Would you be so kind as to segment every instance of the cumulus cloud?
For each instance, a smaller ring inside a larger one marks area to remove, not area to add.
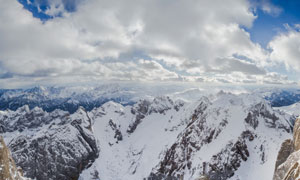
[[[285,64],[286,68],[295,70],[299,72],[300,70],[300,58],[299,60],[300,54],[300,32],[296,30],[294,30],[290,28],[288,32],[287,33],[283,33],[277,36],[270,42],[268,46],[272,51],[270,57],[272,60],[276,62]]]
[[[253,21],[257,18],[251,10],[251,4],[246,0],[217,0],[205,1],[155,0],[151,1],[145,0],[117,0],[113,1],[103,0],[93,0],[85,1],[76,7],[76,11],[70,13],[66,8],[70,1],[64,0],[47,1],[50,7],[45,13],[52,16],[61,15],[45,22],[33,17],[29,10],[23,9],[22,5],[16,1],[0,0],[0,63],[3,79],[15,77],[24,78],[39,81],[43,79],[49,81],[49,78],[63,79],[72,76],[81,77],[82,80],[91,79],[139,80],[154,81],[190,81],[243,83],[242,77],[247,82],[262,82],[263,78],[268,76],[268,72],[263,68],[268,66],[268,52],[250,40],[250,35],[241,26],[251,28]],[[238,74],[240,78],[233,78]]]

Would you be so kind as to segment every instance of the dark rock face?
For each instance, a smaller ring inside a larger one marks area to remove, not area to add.
[[[180,177],[177,177],[169,176],[161,174],[157,174],[151,173],[149,177],[146,179],[144,180],[180,180]]]
[[[132,114],[136,115],[135,121],[129,125],[127,132],[129,133],[133,133],[137,127],[141,122],[144,117],[145,119],[145,115],[148,113],[151,102],[146,100],[142,100],[136,104],[132,107],[131,112]]]
[[[277,123],[279,119],[274,112],[270,112],[270,109],[267,109],[270,107],[268,107],[263,103],[258,103],[251,108],[246,118],[245,117],[245,122],[247,123],[255,129],[256,129],[259,124],[258,119],[260,117],[264,118],[265,122],[264,122],[268,127],[273,128],[279,128],[283,129],[287,132],[291,132],[292,128],[291,127],[287,127],[281,124],[279,124]]]
[[[235,171],[241,166],[242,161],[247,161],[248,157],[250,156],[249,151],[247,145],[247,141],[252,141],[254,138],[254,134],[249,131],[244,131],[235,143],[231,142],[228,144],[226,146],[223,150],[216,155],[213,156],[210,162],[205,162],[203,168],[203,172],[208,176],[210,180],[224,180],[229,178],[233,176]]]
[[[184,103],[180,101],[173,102],[168,96],[164,96],[162,97],[158,97],[153,100],[154,101],[145,100],[141,100],[132,107],[131,112],[132,114],[136,115],[135,120],[129,126],[127,130],[127,133],[133,133],[137,127],[147,115],[154,113],[158,113],[163,114],[167,111],[173,109],[175,109],[177,112],[184,104]]]
[[[195,151],[199,151],[203,145],[208,144],[219,135],[220,130],[226,125],[226,122],[221,122],[219,128],[209,127],[206,123],[206,118],[207,114],[205,112],[210,103],[208,99],[203,99],[198,106],[194,111],[190,118],[190,122],[187,126],[186,130],[178,136],[178,141],[173,144],[166,152],[163,160],[160,162],[157,175],[165,175],[168,177],[179,177],[183,175],[179,173],[185,169],[191,169],[192,161],[191,163],[191,158],[194,152]]]
[[[34,108],[31,111],[27,105],[18,109],[17,111],[9,113],[9,115],[3,115],[0,117],[0,121],[1,133],[18,131],[21,132],[25,130],[26,129],[33,129],[38,128],[44,125],[48,125],[56,119],[60,118],[60,120],[59,124],[63,125],[64,124],[70,121],[70,114],[67,112],[56,110],[50,113],[48,113],[44,111],[40,108]]]
[[[246,118],[245,117],[245,122],[247,123],[255,129],[256,128],[257,128],[259,121],[258,123],[257,116],[260,115],[256,112],[258,111],[253,111],[255,112],[249,112]]]
[[[233,97],[226,97],[221,101],[222,105],[220,106],[214,104],[215,102],[203,97],[198,105],[194,110],[191,116],[187,119],[185,129],[177,136],[177,140],[164,152],[160,162],[152,171],[152,174],[148,177],[162,177],[163,179],[172,178],[195,178],[201,175],[211,180],[224,180],[240,176],[235,172],[252,156],[249,152],[255,152],[254,156],[259,158],[260,162],[256,163],[264,164],[267,160],[269,151],[265,148],[269,146],[264,144],[266,138],[258,128],[273,129],[288,133],[292,132],[287,119],[279,119],[282,118],[276,111],[275,112],[267,102],[263,101],[246,102]],[[228,137],[226,143],[221,142],[222,136],[232,132],[236,133],[234,137]],[[240,118],[232,117],[238,111],[242,112]],[[221,148],[216,150],[212,147],[218,147],[218,144],[222,144]],[[211,147],[212,153],[207,150],[206,147]],[[228,106],[223,107],[223,103],[228,103]],[[236,128],[240,128],[240,131],[236,131]],[[231,105],[236,106],[234,109]]]
[[[121,128],[117,126],[112,120],[113,119],[110,119],[109,124],[109,125],[114,132],[115,130],[115,133],[114,138],[117,139],[116,143],[118,143],[118,141],[122,141],[123,140],[123,136],[119,128]]]
[[[88,118],[83,116],[83,112],[81,117],[72,118],[69,113],[58,110],[51,113],[47,113],[40,109],[28,110],[20,109],[10,115],[12,116],[19,117],[12,123],[12,118],[0,118],[1,124],[7,124],[4,128],[4,132],[11,132],[13,127],[17,127],[20,134],[11,140],[8,146],[11,150],[14,159],[17,165],[21,167],[24,171],[24,176],[34,179],[35,178],[39,180],[70,180],[77,179],[82,170],[90,166],[95,159],[99,156],[99,149],[96,141],[90,128]]]

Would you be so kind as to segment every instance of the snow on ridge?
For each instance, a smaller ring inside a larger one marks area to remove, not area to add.
[[[128,133],[127,128],[131,123],[127,121],[135,120],[136,114],[132,114],[132,106],[120,107],[119,112],[114,105],[114,109],[110,111],[108,106],[103,107],[105,112],[98,117],[94,117],[94,122],[95,135],[98,139],[103,151],[104,156],[100,157],[90,169],[84,171],[81,177],[83,179],[89,179],[91,174],[98,172],[100,179],[142,179],[147,177],[159,166],[170,147],[186,132],[194,112],[200,102],[207,104],[207,108],[203,109],[204,113],[203,117],[207,116],[205,123],[209,133],[210,128],[218,127],[218,125],[225,118],[228,124],[220,129],[221,134],[213,138],[212,142],[204,145],[200,151],[196,151],[193,157],[192,163],[196,169],[192,172],[185,169],[185,179],[196,178],[201,175],[202,170],[196,168],[198,166],[202,167],[202,162],[209,162],[211,157],[219,152],[231,142],[235,142],[242,133],[250,130],[254,135],[254,142],[247,142],[250,153],[249,160],[241,163],[241,167],[232,178],[243,177],[250,180],[253,176],[246,176],[243,169],[251,168],[256,176],[263,171],[274,172],[270,164],[275,163],[278,147],[276,144],[280,141],[290,137],[289,130],[288,118],[279,114],[271,108],[269,103],[263,99],[250,94],[244,94],[236,95],[229,93],[222,93],[212,98],[203,97],[198,100],[184,104],[178,111],[173,107],[164,112],[160,111],[153,112],[146,110],[144,116],[133,133]],[[257,117],[259,122],[258,127],[253,127],[243,121],[251,111],[257,111],[262,114]],[[283,118],[278,123],[271,126],[268,118],[274,118],[271,116]],[[116,140],[116,132],[122,134],[122,140]],[[165,98],[159,106],[164,106],[163,104],[167,102]],[[153,106],[154,101],[150,101],[149,107]],[[272,177],[272,173],[266,176],[266,178]],[[261,170],[255,169],[256,164]],[[262,144],[263,150],[260,150]],[[265,153],[264,157],[261,153]],[[202,119],[199,119],[196,123]],[[285,127],[285,129],[279,128]]]
[[[136,180],[147,178],[151,173],[155,173],[157,169],[174,143],[179,143],[186,133],[190,131],[194,133],[188,143],[193,144],[193,142],[201,144],[201,149],[197,151],[193,151],[191,160],[193,170],[185,169],[177,173],[185,172],[185,179],[193,178],[197,178],[202,171],[202,162],[210,163],[212,157],[222,151],[231,143],[233,144],[240,140],[247,145],[250,154],[247,161],[242,161],[240,166],[233,177],[241,177],[245,176],[245,169],[250,168],[257,175],[262,171],[255,169],[255,166],[267,171],[271,171],[273,167],[267,167],[274,162],[274,153],[279,148],[276,144],[280,144],[280,141],[290,136],[283,127],[289,126],[286,122],[290,115],[280,114],[271,107],[269,102],[254,94],[244,93],[238,95],[230,93],[222,92],[215,95],[209,95],[196,98],[192,101],[183,101],[176,98],[165,96],[161,96],[150,99],[143,99],[132,105],[123,105],[119,103],[111,101],[106,102],[101,106],[90,111],[80,108],[71,115],[64,111],[58,110],[48,113],[39,108],[29,109],[27,105],[15,111],[2,111],[6,113],[0,113],[0,122],[4,115],[28,114],[32,113],[37,114],[44,113],[43,117],[51,114],[51,118],[70,116],[66,121],[81,120],[82,127],[87,127],[90,123],[92,126],[92,130],[91,134],[96,137],[100,150],[100,155],[89,169],[84,170],[80,178],[83,180],[91,179],[92,175],[98,174],[100,179],[114,180],[119,179],[131,179]],[[258,121],[258,127],[244,121],[250,112],[255,117],[252,121]],[[254,134],[254,140],[250,142],[241,136],[247,130]],[[202,122],[206,132],[197,137],[197,129],[189,129],[192,127],[197,128]],[[34,133],[36,129],[35,124],[40,122],[38,121],[34,124],[33,129],[22,129],[24,133]],[[47,128],[49,125],[41,123],[41,133],[47,133]],[[7,136],[17,136],[17,131],[7,132]],[[265,162],[262,161],[262,152],[266,153]],[[52,126],[60,127],[60,120]],[[250,176],[241,179],[251,180]],[[133,126],[132,131],[128,131],[129,127]],[[211,139],[210,133],[215,130]],[[72,136],[66,136],[65,139],[72,138]],[[262,151],[259,147],[264,144]]]

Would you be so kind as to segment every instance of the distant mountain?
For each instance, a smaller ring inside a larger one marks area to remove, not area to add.
[[[123,105],[131,105],[141,98],[149,98],[151,99],[156,96],[167,95],[175,99],[182,99],[188,101],[193,101],[204,95],[214,94],[221,88],[217,88],[212,91],[210,88],[199,89],[201,88],[188,87],[158,86],[149,87],[145,86],[133,87],[116,84],[103,84],[105,85],[93,86],[81,86],[59,87],[45,87],[41,86],[28,89],[0,89],[0,110],[7,110],[5,109],[15,110],[25,105],[28,105],[30,109],[37,107],[41,107],[44,111],[50,112],[56,109],[59,109],[73,113],[81,106],[85,108],[88,111],[98,107],[109,101],[117,102]],[[253,93],[264,98],[265,99],[270,102],[273,107],[287,106],[300,101],[300,89],[276,89],[272,88],[270,89],[263,89],[255,90]]]
[[[146,91],[121,87],[117,85],[105,85],[97,87],[39,87],[28,89],[0,90],[1,109],[12,109],[0,111],[0,132],[9,148],[16,165],[22,168],[26,177],[42,180],[72,180],[76,179],[85,180],[98,179],[113,180],[129,180],[195,179],[200,178],[214,180],[232,180],[241,179],[245,180],[262,179],[271,179],[274,171],[277,153],[280,149],[280,145],[284,140],[292,137],[292,131],[295,115],[280,108],[275,108],[271,106],[281,94],[289,94],[288,97],[296,97],[299,90],[270,90],[258,91],[236,95],[222,91],[214,94],[209,94],[201,89],[191,89],[170,93],[171,96],[154,96]]]
[[[15,110],[25,105],[28,105],[30,109],[37,107],[42,107],[45,111],[50,112],[56,109],[59,109],[73,113],[81,106],[87,110],[91,110],[94,108],[99,107],[103,104],[109,101],[114,101],[125,105],[129,104],[133,104],[133,98],[137,96],[134,92],[127,89],[121,87],[115,84],[108,84],[110,85],[105,85],[94,87],[41,87],[43,86],[26,89],[0,90],[0,110],[7,110],[5,109]]]
[[[292,115],[296,117],[299,117],[300,115],[300,102],[298,102],[294,104],[288,106],[276,107],[274,108],[282,111],[283,111],[288,114]]]
[[[274,88],[270,89],[265,89],[256,91],[256,92],[258,95],[262,95],[266,100],[270,102],[273,107],[275,107],[288,106],[300,101],[300,89],[287,89]]]

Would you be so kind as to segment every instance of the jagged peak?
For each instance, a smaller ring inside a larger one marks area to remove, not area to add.
[[[28,105],[25,105],[21,107],[16,110],[16,112],[22,112],[29,113],[30,111],[30,109]]]
[[[110,108],[117,109],[123,108],[125,107],[121,104],[113,101],[109,101],[105,103],[100,107],[106,109]]]

